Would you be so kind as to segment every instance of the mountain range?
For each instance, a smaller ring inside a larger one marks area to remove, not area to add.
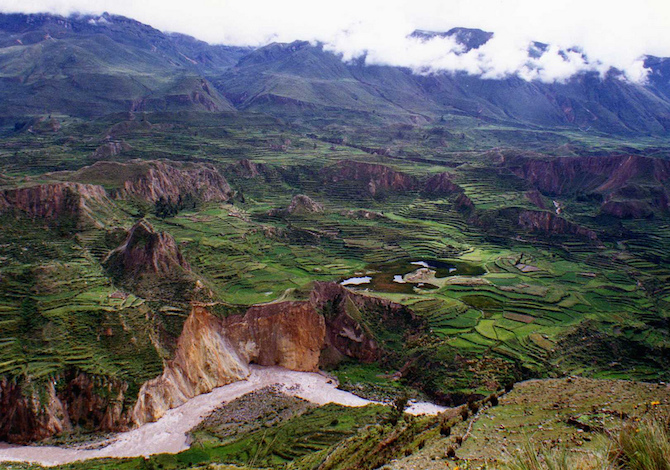
[[[441,120],[446,116],[460,116],[496,124],[533,129],[582,129],[614,134],[662,135],[670,130],[670,59],[647,56],[644,64],[650,71],[646,83],[632,83],[614,69],[602,77],[595,72],[581,73],[564,82],[546,83],[513,76],[497,80],[459,73],[417,74],[407,68],[366,64],[363,57],[348,63],[322,45],[307,42],[275,43],[254,49],[210,44],[181,34],[166,33],[131,19],[113,15],[64,17],[47,14],[0,14],[0,119],[9,126],[21,117],[51,114],[90,118],[123,111],[169,111],[192,110],[214,112],[254,111],[268,113],[279,117],[353,115],[390,122],[425,123]],[[494,34],[476,29],[457,28],[441,33],[416,30],[414,37],[450,36],[469,50],[485,44]],[[536,42],[539,53],[547,46]]]

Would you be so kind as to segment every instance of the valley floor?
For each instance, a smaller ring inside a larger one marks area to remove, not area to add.
[[[121,433],[94,449],[89,445],[84,447],[24,446],[0,445],[0,461],[29,462],[47,466],[64,464],[88,459],[109,457],[118,458],[144,456],[162,453],[176,453],[189,448],[188,431],[197,425],[211,412],[221,405],[251,392],[273,385],[279,385],[284,393],[321,405],[328,403],[335,403],[347,406],[364,406],[373,402],[336,388],[337,384],[326,376],[316,373],[298,372],[276,367],[252,366],[248,379],[217,388],[209,393],[197,396],[180,406],[169,411],[158,421],[146,424],[127,432]],[[430,403],[412,403],[406,411],[412,414],[436,414],[446,409]]]

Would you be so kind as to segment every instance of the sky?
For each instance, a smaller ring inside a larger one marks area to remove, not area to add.
[[[127,16],[162,30],[188,34],[211,43],[258,46],[274,42],[289,42],[297,39],[323,43],[325,48],[341,55],[344,61],[364,56],[367,63],[406,66],[418,73],[463,72],[488,78],[499,78],[515,75],[528,80],[563,81],[582,71],[597,71],[603,74],[613,67],[623,71],[623,79],[643,83],[649,71],[643,68],[642,58],[645,54],[670,57],[670,0],[351,0],[0,0],[0,12],[48,12],[66,15],[77,13],[98,14],[105,12]],[[466,52],[451,38],[420,39],[409,36],[413,30],[446,31],[454,27],[478,28],[495,33],[494,37],[480,48]],[[552,45],[539,57],[530,56],[528,51],[532,40]]]

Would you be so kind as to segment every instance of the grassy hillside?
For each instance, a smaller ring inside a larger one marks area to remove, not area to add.
[[[394,125],[385,127],[347,125],[291,124],[258,113],[176,113],[118,114],[87,121],[52,116],[60,126],[41,133],[9,129],[0,143],[1,190],[72,180],[118,190],[132,174],[105,175],[86,167],[102,159],[120,162],[141,158],[212,164],[225,176],[235,193],[229,202],[199,202],[167,215],[147,200],[114,200],[97,216],[102,226],[82,228],[68,218],[42,222],[11,211],[0,218],[4,241],[0,248],[0,308],[5,326],[0,346],[0,366],[3,377],[36,387],[77,370],[104,380],[127,382],[126,405],[130,406],[142,382],[160,374],[164,359],[169,358],[189,306],[173,297],[148,301],[130,285],[121,289],[101,264],[107,253],[121,243],[127,229],[142,215],[157,229],[172,235],[195,275],[212,294],[219,315],[265,301],[307,298],[314,281],[340,281],[353,277],[372,277],[371,283],[349,288],[408,306],[421,328],[403,332],[381,323],[377,312],[349,305],[347,313],[375,337],[383,351],[377,364],[344,361],[331,369],[345,388],[373,398],[392,399],[404,392],[452,405],[487,397],[513,382],[532,377],[560,377],[571,374],[606,379],[668,380],[669,257],[668,213],[659,208],[650,219],[618,219],[600,214],[601,201],[581,193],[529,196],[535,187],[505,166],[511,157],[543,160],[577,155],[664,154],[663,142],[656,139],[596,139],[567,131],[518,134],[516,130],[449,119],[439,126]],[[403,445],[380,457],[392,459],[419,448],[419,436],[440,434],[437,422],[421,419],[372,431],[365,426],[385,421],[375,410],[343,414],[342,410],[320,409],[291,419],[271,428],[254,428],[235,445],[202,435],[203,444],[180,456],[156,458],[166,468],[184,468],[208,461],[310,468],[332,451],[344,469],[349,443],[372,432],[381,442],[397,432]],[[521,226],[519,213],[556,214],[555,200],[561,210],[560,219],[596,234],[596,238],[550,228]],[[374,172],[346,181],[337,173],[357,162],[379,164],[405,176],[412,184],[400,190]],[[321,212],[290,214],[285,211],[295,194],[304,194],[324,206]],[[458,191],[425,191],[428,179],[446,171]],[[97,149],[109,142],[124,143],[103,157]],[[306,430],[301,442],[284,439],[297,429]],[[89,464],[94,468],[124,468],[113,462]],[[135,469],[144,460],[131,460],[122,464]],[[307,430],[331,428],[335,431],[321,435]],[[435,273],[418,272],[422,261]],[[462,205],[465,196],[474,206]]]

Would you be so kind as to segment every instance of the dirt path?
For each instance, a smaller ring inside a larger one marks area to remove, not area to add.
[[[202,421],[204,417],[223,403],[230,401],[253,391],[275,384],[281,385],[283,392],[319,404],[325,404],[331,402],[347,406],[363,406],[373,402],[336,388],[336,384],[324,376],[316,373],[296,372],[277,367],[267,367],[251,366],[249,379],[218,388],[209,393],[197,396],[180,406],[169,411],[160,419],[153,423],[148,423],[130,431],[119,434],[110,440],[107,446],[94,450],[45,446],[13,446],[0,443],[0,461],[24,461],[49,466],[69,463],[87,459],[109,457],[134,457],[162,453],[176,453],[188,448],[187,432]],[[413,414],[434,414],[445,409],[429,403],[414,403],[406,410]]]

